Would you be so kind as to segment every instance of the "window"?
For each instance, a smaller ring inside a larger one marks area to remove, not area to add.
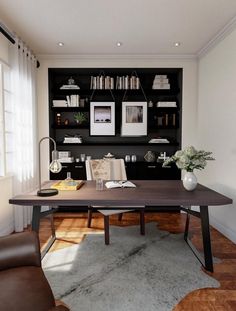
[[[14,113],[13,109],[11,85],[10,76],[10,68],[6,64],[0,63],[0,176],[4,176],[12,172],[13,143],[13,113]]]

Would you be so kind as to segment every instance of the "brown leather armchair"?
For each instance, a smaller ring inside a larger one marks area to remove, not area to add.
[[[54,297],[52,291],[41,267],[41,262],[39,242],[36,232],[24,232],[0,238],[0,311],[68,311],[69,309],[63,305],[56,306]]]

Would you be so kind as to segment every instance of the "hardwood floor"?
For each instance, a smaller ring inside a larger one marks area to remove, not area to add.
[[[214,273],[208,273],[220,282],[221,286],[217,289],[209,289],[211,288],[197,290],[190,293],[175,307],[173,311],[236,311],[236,245],[223,236],[215,229],[211,228],[211,235],[213,255],[221,259],[220,263],[214,265]],[[77,214],[59,213],[54,215],[54,221],[56,229],[57,240],[51,249],[53,251],[73,245],[82,241],[87,234],[103,234],[103,217],[96,213],[93,218],[92,224],[92,228],[87,228],[87,213]],[[184,231],[185,219],[185,214],[171,213],[145,213],[146,222],[155,221],[159,229],[168,231],[172,233],[180,233]],[[117,215],[111,217],[110,225],[119,225],[126,226],[139,224],[139,214],[131,213],[124,214],[121,224],[117,219]],[[192,241],[199,250],[202,246],[201,239],[200,223],[198,219],[191,217],[190,227],[190,231],[192,235]],[[47,239],[50,234],[50,223],[48,219],[42,219],[40,229],[40,240],[42,248]]]

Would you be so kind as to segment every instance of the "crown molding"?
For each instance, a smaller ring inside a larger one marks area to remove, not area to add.
[[[40,60],[72,60],[70,61],[77,60],[164,60],[162,59],[171,60],[191,60],[196,59],[196,55],[194,54],[132,54],[80,54],[37,54],[37,58]]]
[[[199,59],[203,57],[205,55],[211,50],[225,38],[236,28],[236,16],[230,20],[212,39],[202,48],[200,49],[196,55],[197,58]]]

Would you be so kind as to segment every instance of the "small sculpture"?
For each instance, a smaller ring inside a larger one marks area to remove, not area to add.
[[[71,76],[68,80],[68,85],[75,85],[75,81]]]
[[[147,152],[144,156],[145,161],[150,162],[154,162],[156,159],[155,153],[152,151],[147,151]]]
[[[103,158],[106,159],[113,159],[116,157],[111,153],[110,152],[106,154],[106,156],[105,154]]]

